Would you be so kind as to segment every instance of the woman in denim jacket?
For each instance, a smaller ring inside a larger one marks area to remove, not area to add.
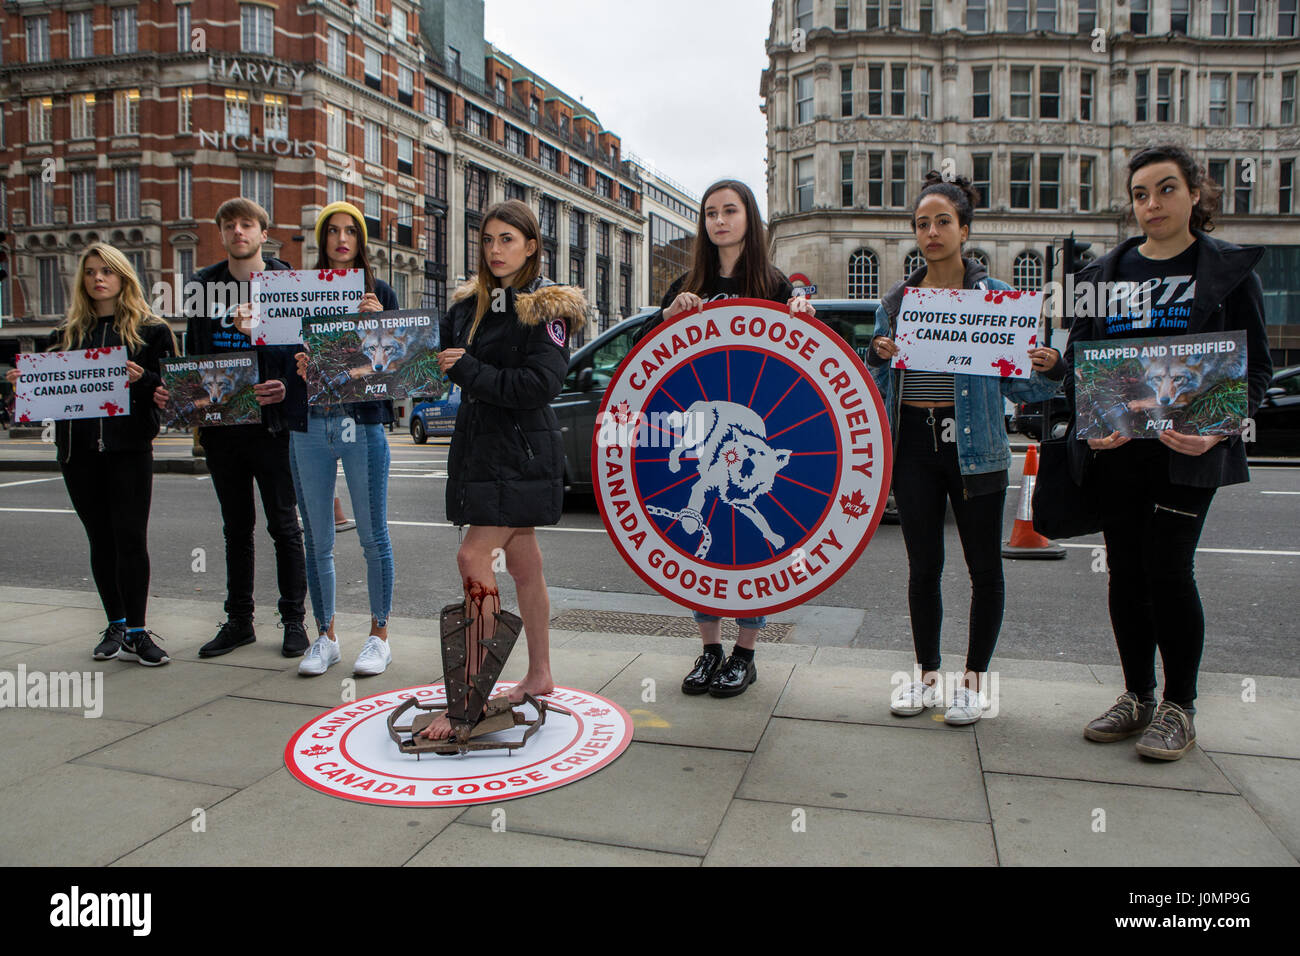
[[[908,601],[920,678],[902,689],[891,702],[891,712],[901,716],[917,715],[943,698],[938,687],[942,606],[940,585],[946,501],[951,501],[972,583],[968,649],[963,684],[955,689],[944,719],[951,724],[972,724],[980,718],[980,675],[987,671],[1000,628],[1004,604],[1001,543],[1004,504],[1011,456],[1003,418],[1004,399],[1039,402],[1057,392],[1065,368],[1056,349],[1029,349],[1033,371],[1029,380],[891,369],[887,363],[898,350],[892,338],[905,287],[1009,290],[1008,284],[989,278],[981,262],[961,257],[962,243],[967,239],[978,195],[963,176],[949,183],[932,170],[916,202],[911,222],[926,264],[887,293],[877,311],[875,330],[868,361],[889,413],[894,445],[893,487],[909,561]]]

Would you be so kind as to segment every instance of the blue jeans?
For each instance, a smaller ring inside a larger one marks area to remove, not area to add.
[[[299,509],[302,515],[308,589],[319,629],[326,630],[335,613],[334,508],[337,462],[341,459],[360,540],[366,561],[370,610],[378,626],[384,626],[391,611],[395,575],[392,548],[387,527],[386,506],[390,452],[383,426],[357,424],[339,407],[310,406],[307,432],[291,431],[291,465]],[[344,441],[345,429],[354,429],[352,441]]]
[[[764,615],[756,618],[738,618],[737,622],[740,627],[760,630],[766,627],[766,619]],[[694,620],[698,623],[706,623],[720,620],[718,616],[713,616],[696,611],[693,614]]]

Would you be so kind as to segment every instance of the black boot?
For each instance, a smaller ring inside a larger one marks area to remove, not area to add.
[[[221,656],[238,647],[255,642],[255,634],[252,621],[230,619],[221,625],[217,635],[199,649],[199,656],[205,658]]]

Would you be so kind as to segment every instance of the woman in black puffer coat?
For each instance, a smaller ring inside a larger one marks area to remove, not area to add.
[[[558,395],[568,369],[570,332],[585,320],[586,301],[580,290],[555,284],[540,276],[541,250],[539,225],[528,205],[512,200],[493,207],[485,216],[476,278],[458,289],[441,324],[439,366],[461,390],[461,402],[449,451],[446,505],[450,522],[469,526],[457,555],[467,603],[478,610],[470,627],[471,662],[466,674],[475,674],[473,643],[491,636],[492,611],[500,607],[493,566],[494,555],[503,554],[507,571],[515,582],[529,654],[528,673],[510,693],[511,702],[552,692],[554,685],[549,665],[549,601],[534,527],[560,521],[563,493],[563,450],[560,426],[549,403]],[[481,719],[481,699],[471,691],[467,712],[454,730],[459,735]],[[453,735],[453,725],[442,716],[422,736],[443,740]],[[448,674],[449,709],[453,678]]]

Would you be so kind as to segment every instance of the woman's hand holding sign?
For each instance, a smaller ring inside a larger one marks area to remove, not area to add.
[[[898,353],[899,349],[895,342],[891,338],[884,336],[877,336],[872,341],[871,346],[880,358],[888,360]]]
[[[382,312],[384,308],[374,293],[366,293],[361,300],[358,306],[358,312]]]
[[[804,296],[793,296],[787,304],[791,314],[806,314],[810,316],[815,316],[815,308],[812,302]]]
[[[1187,435],[1168,428],[1157,433],[1157,438],[1168,447],[1179,453],[1191,456],[1199,456],[1206,452],[1225,437],[1221,435]]]
[[[1033,370],[1040,372],[1045,372],[1054,368],[1060,358],[1060,353],[1055,349],[1048,347],[1031,348],[1028,352]]]
[[[663,320],[668,321],[683,313],[702,308],[703,302],[700,296],[689,292],[681,292],[663,313]]]
[[[446,374],[450,369],[465,353],[465,349],[443,349],[438,354],[438,364],[441,371]]]

